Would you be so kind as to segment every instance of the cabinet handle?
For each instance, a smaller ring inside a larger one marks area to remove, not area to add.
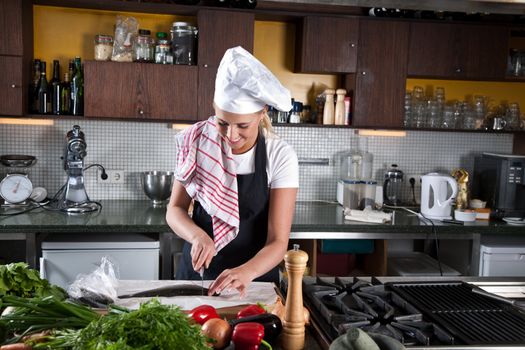
[[[362,71],[361,73],[362,75],[366,75],[367,74],[366,71]]]
[[[204,64],[203,66],[204,68],[208,68],[208,64]]]
[[[17,85],[15,84],[11,84],[11,88],[17,88]]]
[[[461,73],[462,71],[462,69],[460,68],[456,68],[455,71],[457,73]]]
[[[144,115],[144,111],[143,110],[139,110],[139,114],[142,115]]]
[[[355,48],[356,46],[356,44],[355,43],[351,43],[350,46],[351,48]]]

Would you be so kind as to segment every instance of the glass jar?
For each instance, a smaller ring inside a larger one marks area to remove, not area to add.
[[[197,62],[197,28],[186,22],[174,22],[171,31],[170,30],[171,35],[173,58],[174,64],[189,65],[195,65]]]
[[[171,44],[167,37],[167,33],[163,32],[157,32],[156,37],[157,35],[157,43],[155,47],[155,63],[160,64],[173,64],[173,56],[171,50]]]
[[[150,35],[151,33],[149,30],[141,29],[140,28],[139,33],[133,45],[133,61],[138,62],[154,62],[154,42]]]
[[[104,35],[100,34],[95,36],[94,45],[94,59],[97,61],[107,61],[111,59],[113,47],[113,37],[109,35]]]

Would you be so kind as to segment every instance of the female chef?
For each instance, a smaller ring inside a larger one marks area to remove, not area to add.
[[[268,104],[282,111],[289,111],[291,107],[290,93],[262,63],[241,47],[236,47],[227,50],[219,66],[215,83],[214,105],[215,115],[176,135],[177,157],[176,177],[166,215],[167,222],[174,232],[186,241],[176,274],[177,279],[188,280],[203,279],[214,280],[209,288],[209,295],[227,290],[238,290],[242,297],[252,280],[278,282],[279,274],[277,265],[281,262],[287,249],[290,229],[293,217],[298,186],[298,164],[297,157],[292,147],[273,133],[270,121],[266,113]],[[191,219],[187,212],[193,199],[194,203]]]

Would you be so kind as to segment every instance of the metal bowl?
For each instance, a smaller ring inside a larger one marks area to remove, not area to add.
[[[142,173],[141,174],[141,180],[143,189],[146,196],[152,200],[154,206],[158,206],[163,204],[170,196],[174,178],[174,173],[166,171],[147,171]]]
[[[28,167],[33,166],[36,162],[36,157],[27,155],[4,155],[0,156],[0,163],[5,166],[8,167]]]

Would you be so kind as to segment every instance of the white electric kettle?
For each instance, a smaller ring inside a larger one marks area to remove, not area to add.
[[[436,173],[430,173],[422,176],[421,191],[421,205],[420,209],[421,213],[427,218],[440,220],[447,219],[452,219],[451,213],[452,203],[456,196],[458,191],[457,181],[452,177],[447,175]],[[451,189],[451,195],[447,198],[449,191],[449,185]]]

